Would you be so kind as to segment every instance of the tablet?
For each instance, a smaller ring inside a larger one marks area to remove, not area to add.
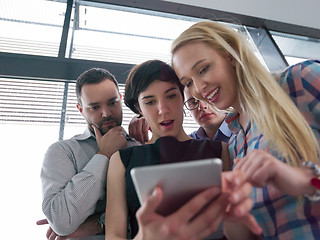
[[[152,192],[156,186],[160,186],[163,190],[163,199],[157,210],[159,214],[166,216],[176,211],[177,210],[194,196],[206,189],[213,186],[217,186],[221,187],[221,181],[222,161],[217,158],[213,158],[207,159],[192,161],[148,166],[146,166],[133,168],[130,173],[141,205]]]

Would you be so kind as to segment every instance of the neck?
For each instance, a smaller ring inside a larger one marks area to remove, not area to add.
[[[170,136],[176,138],[177,140],[183,142],[181,141],[186,141],[192,139],[191,137],[187,135],[183,129],[181,129],[177,135],[167,135],[165,136]],[[153,134],[152,137],[146,144],[150,144],[155,143],[155,141],[161,137],[166,137],[164,136],[160,136],[156,134]]]
[[[242,128],[245,129],[246,129],[247,126],[249,121],[249,115],[240,105],[240,103],[236,103],[238,104],[233,105],[233,107],[239,114],[239,122]]]
[[[212,125],[213,126],[203,127],[203,128],[206,134],[210,139],[214,139],[215,136],[218,130],[222,123],[222,121],[220,124]]]

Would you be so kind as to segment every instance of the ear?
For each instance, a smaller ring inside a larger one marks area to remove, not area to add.
[[[83,108],[82,107],[78,102],[76,106],[79,111],[82,116],[83,114]]]
[[[226,59],[230,62],[233,67],[235,67],[235,62],[236,62],[233,56],[229,53],[228,53],[226,57]]]
[[[119,93],[121,101],[122,99],[122,94],[120,93]]]
[[[136,104],[134,105],[137,110],[138,110],[140,115],[143,116],[142,112],[139,106],[139,104]]]

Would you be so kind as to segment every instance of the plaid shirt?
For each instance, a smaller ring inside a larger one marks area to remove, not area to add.
[[[262,188],[254,188],[251,196],[255,202],[252,212],[263,229],[263,235],[264,239],[309,239],[320,239],[320,202],[311,202],[306,199],[304,203],[300,204],[298,199],[281,193],[271,186],[266,186]],[[320,61],[313,61],[309,60],[290,67],[281,74],[279,81],[280,86],[288,93],[311,127],[319,143],[320,141]],[[270,148],[265,137],[259,133],[257,126],[250,121],[246,129],[243,129],[238,122],[238,113],[232,113],[227,116],[226,121],[230,129],[233,133],[229,141],[229,150],[232,159],[238,158],[242,158],[255,149],[263,149],[279,159],[281,155]]]

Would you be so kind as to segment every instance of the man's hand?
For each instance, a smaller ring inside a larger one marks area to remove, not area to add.
[[[135,116],[130,120],[129,127],[128,126],[129,131],[129,135],[133,138],[134,138],[138,141],[144,144],[146,142],[149,140],[148,132],[149,128],[149,126],[144,117],[137,118],[139,117]]]
[[[49,225],[49,227],[47,231],[46,236],[48,240],[65,240],[71,238],[82,238],[95,235],[103,232],[103,230],[97,220],[99,216],[100,215],[96,214],[89,217],[80,225],[76,231],[71,234],[67,236],[60,236],[56,233],[53,230]],[[37,225],[43,225],[48,224],[48,223],[47,219],[43,219],[36,222]]]
[[[102,135],[98,128],[94,125],[92,125],[92,126],[94,130],[99,149],[98,153],[107,156],[109,159],[112,155],[112,154],[121,149],[125,147],[127,143],[125,136],[126,136],[126,133],[122,127],[120,126],[115,127],[109,130],[106,134]]]

